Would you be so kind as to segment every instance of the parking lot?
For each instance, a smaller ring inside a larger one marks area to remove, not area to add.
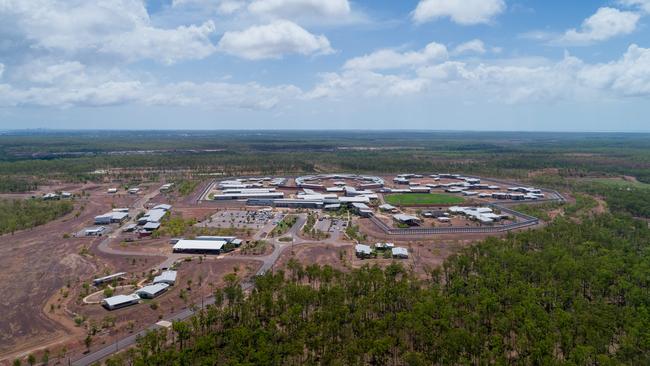
[[[220,228],[228,228],[259,229],[263,227],[271,221],[276,222],[282,218],[282,214],[266,210],[227,210],[223,211],[219,211],[208,219],[197,226]]]

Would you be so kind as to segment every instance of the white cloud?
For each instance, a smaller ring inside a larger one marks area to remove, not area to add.
[[[186,59],[201,59],[215,52],[216,48],[208,37],[215,31],[213,22],[207,22],[199,26],[194,25],[165,29],[156,27],[152,24],[143,2],[138,0],[108,0],[100,2],[77,0],[64,1],[46,0],[23,1],[17,0],[5,0],[0,3],[0,22],[15,24],[32,48],[69,55],[88,53],[98,55],[113,56],[132,61],[146,58],[166,63],[171,63]]]
[[[266,25],[251,27],[242,31],[230,31],[225,33],[219,43],[219,49],[229,54],[252,60],[280,58],[287,54],[300,54],[304,55],[321,54],[328,54],[333,52],[328,39],[322,35],[313,35],[295,23],[284,20],[278,20]]]
[[[591,87],[600,89],[609,90],[625,96],[642,96],[646,97],[650,96],[650,49],[640,47],[633,43],[628,49],[621,59],[609,63],[592,65],[587,65],[579,72],[578,77],[580,81]]]
[[[455,49],[451,52],[455,55],[459,55],[469,53],[481,54],[485,54],[486,52],[485,44],[480,39],[475,39],[470,41],[463,43],[454,48]]]
[[[637,7],[646,12],[646,13],[650,13],[650,0],[619,0],[619,3],[624,6],[633,7]]]
[[[387,75],[366,70],[348,70],[341,73],[326,73],[321,75],[322,80],[318,85],[309,92],[304,95],[305,99],[331,98],[335,99],[348,95],[356,97],[401,96],[420,93],[426,89],[429,80],[415,77],[404,77],[397,75]]]
[[[4,72],[5,66],[3,63],[2,63],[0,63],[0,78],[1,80]]]
[[[641,15],[634,12],[624,11],[608,7],[603,7],[598,9],[595,14],[584,20],[580,29],[570,29],[557,41],[562,44],[588,44],[597,41],[603,41],[621,35],[629,34],[635,31]]]
[[[444,45],[433,42],[428,44],[425,48],[420,51],[411,51],[402,53],[388,49],[379,50],[370,54],[348,60],[343,67],[346,69],[355,69],[374,70],[398,68],[408,66],[416,66],[428,63],[435,60],[439,60],[447,58],[448,54],[447,49]]]
[[[453,21],[459,24],[466,25],[471,25],[491,22],[494,17],[503,12],[506,8],[505,0],[421,0],[417,6],[413,13],[413,18],[416,23],[422,23],[434,20],[443,17],[448,17]]]
[[[632,45],[620,59],[608,63],[590,64],[569,55],[556,62],[542,58],[512,59],[467,62],[452,60],[445,60],[429,63],[413,69],[403,69],[390,73],[381,73],[360,68],[344,68],[341,72],[324,74],[320,82],[305,96],[309,98],[327,98],[423,95],[434,96],[450,96],[494,103],[527,103],[531,102],[584,101],[592,103],[601,100],[635,97],[650,97],[650,49]]]
[[[218,13],[227,15],[232,14],[244,8],[246,4],[242,1],[233,0],[229,0],[227,1],[222,1],[218,6]]]
[[[270,16],[280,18],[298,18],[307,16],[310,17],[344,17],[350,15],[350,5],[348,0],[254,0],[249,4],[248,9],[251,13],[259,15]]]
[[[196,106],[220,109],[227,108],[260,109],[269,109],[291,100],[295,100],[301,93],[300,89],[291,85],[283,85],[267,87],[254,83],[207,82],[203,83],[185,82],[162,83],[148,78],[137,78],[114,69],[92,68],[79,63],[67,62],[49,64],[45,61],[36,61],[22,67],[16,76],[21,76],[23,81],[20,86],[0,83],[0,106],[40,106],[64,108],[78,106],[104,106],[120,104],[175,106]]]
[[[212,21],[208,21],[200,26],[181,26],[175,29],[162,29],[151,27],[144,27],[129,33],[121,33],[110,38],[100,47],[98,51],[113,54],[119,54],[123,53],[123,57],[131,61],[142,59],[154,59],[167,64],[171,64],[181,60],[190,59],[203,59],[216,51],[216,47],[211,42],[209,37],[215,30],[215,26]],[[131,51],[126,54],[125,50]]]

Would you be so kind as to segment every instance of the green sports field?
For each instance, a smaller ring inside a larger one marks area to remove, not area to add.
[[[386,195],[385,199],[387,203],[397,206],[420,205],[454,204],[460,204],[465,200],[461,197],[445,194],[440,194],[432,193],[434,194],[420,193],[405,193],[403,194],[394,194]]]

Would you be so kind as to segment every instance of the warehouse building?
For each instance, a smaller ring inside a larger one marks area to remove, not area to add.
[[[185,253],[208,254],[219,254],[223,251],[223,247],[228,243],[223,240],[192,240],[180,239],[173,247],[173,252],[178,253]]]
[[[102,301],[102,306],[109,310],[113,310],[137,304],[141,301],[140,297],[136,294],[131,294],[129,295],[118,295],[104,299]]]

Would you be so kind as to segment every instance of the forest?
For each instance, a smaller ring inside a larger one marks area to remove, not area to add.
[[[197,175],[218,172],[228,175],[260,174],[264,175],[327,172],[385,173],[406,172],[420,173],[461,171],[466,174],[527,179],[531,171],[555,174],[567,178],[627,175],[636,177],[641,182],[650,183],[650,134],[599,134],[487,132],[363,131],[332,132],[322,131],[218,131],[127,131],[51,132],[37,133],[19,132],[0,136],[0,172],[27,183],[26,190],[44,178],[71,181],[89,181],[103,179],[94,170],[119,169],[122,179],[134,174],[188,170]],[[17,189],[0,183],[0,193]]]
[[[0,202],[0,234],[13,233],[18,230],[28,229],[48,222],[73,211],[73,202],[64,200],[60,201],[46,201],[38,199],[20,200],[6,200],[2,199]]]
[[[286,272],[269,273],[258,278],[251,296],[244,296],[235,276],[230,276],[227,287],[215,291],[216,303],[186,322],[174,323],[170,338],[163,332],[153,332],[139,339],[137,348],[109,361],[108,365],[246,364],[283,365],[321,364],[344,365],[543,364],[591,365],[650,364],[650,231],[647,224],[622,215],[602,215],[579,220],[558,219],[544,229],[508,235],[505,239],[490,238],[450,259],[441,268],[431,271],[427,279],[418,279],[406,268],[396,263],[384,269],[369,266],[343,273],[328,266],[289,264]]]

